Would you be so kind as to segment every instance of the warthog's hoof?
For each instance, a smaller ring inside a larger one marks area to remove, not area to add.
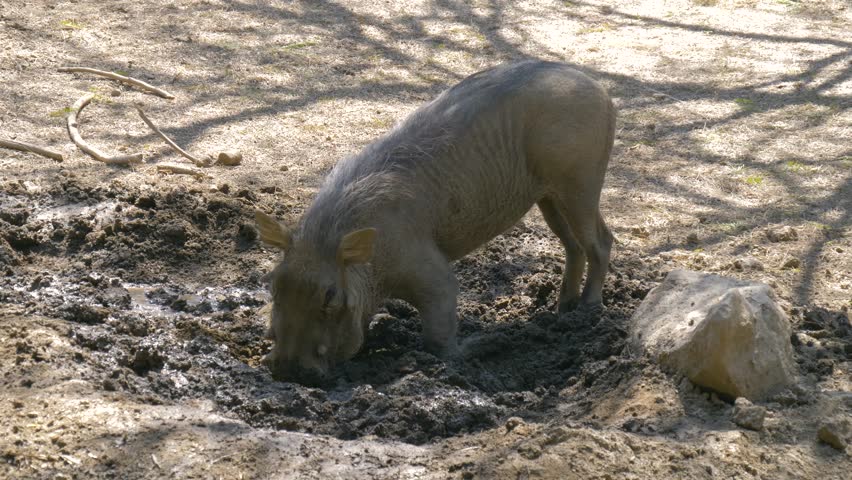
[[[573,298],[559,303],[557,312],[560,316],[571,312],[577,309],[580,304],[579,298]]]

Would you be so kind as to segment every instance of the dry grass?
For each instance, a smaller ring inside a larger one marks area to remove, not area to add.
[[[802,270],[777,277],[778,292],[792,303],[817,302],[836,308],[849,302],[839,286],[852,281],[852,263],[836,249],[851,250],[852,130],[850,62],[852,11],[844,1],[750,0],[704,0],[612,2],[582,1],[559,2],[537,1],[280,3],[183,0],[164,4],[121,1],[62,4],[35,1],[23,6],[0,0],[4,13],[0,39],[0,125],[20,140],[48,144],[71,156],[63,167],[83,175],[149,180],[153,167],[103,172],[69,146],[62,124],[65,109],[80,93],[94,88],[101,99],[83,119],[87,137],[107,149],[152,150],[148,162],[175,161],[127,111],[129,103],[143,101],[177,142],[198,153],[228,147],[241,148],[247,161],[240,169],[213,172],[217,181],[259,188],[273,183],[308,200],[327,169],[339,158],[356,151],[424,101],[470,73],[506,60],[530,56],[575,63],[607,85],[621,110],[617,143],[604,196],[604,207],[618,237],[627,239],[617,255],[651,257],[682,247],[688,234],[697,232],[711,271],[748,252],[772,265],[776,256],[795,255],[803,258]],[[178,99],[167,103],[104,80],[56,74],[55,67],[68,64],[88,65],[133,75],[178,92]],[[26,178],[54,175],[57,168],[5,150],[0,157],[5,176]],[[760,232],[774,224],[788,224],[800,229],[799,242],[767,245]],[[836,272],[831,280],[820,274],[827,267]],[[644,227],[641,239],[629,232]],[[280,165],[294,167],[282,175]],[[670,267],[683,264],[672,257]]]

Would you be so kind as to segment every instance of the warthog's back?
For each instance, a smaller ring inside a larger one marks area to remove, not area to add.
[[[449,259],[459,258],[510,227],[529,210],[534,203],[561,186],[553,186],[550,178],[562,178],[568,169],[574,177],[594,182],[602,178],[611,143],[614,116],[609,98],[599,86],[583,74],[563,64],[534,61],[525,61],[485,71],[469,77],[414,113],[387,135],[373,143],[358,155],[342,161],[334,170],[305,218],[304,229],[314,231],[318,239],[333,224],[363,224],[364,216],[375,222],[385,222],[384,215],[393,215],[395,224],[383,224],[381,230],[390,235],[402,227],[431,237]],[[397,225],[402,218],[406,225]]]

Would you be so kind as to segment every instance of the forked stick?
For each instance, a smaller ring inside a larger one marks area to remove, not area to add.
[[[114,73],[86,67],[63,67],[58,69],[59,72],[68,73],[89,73],[101,76],[132,85],[164,98],[169,99],[175,99],[174,95],[164,90],[160,89],[140,80]]]
[[[199,159],[186,152],[155,126],[151,120],[147,117],[141,107],[136,106],[137,111],[144,122],[159,136],[170,146],[176,151],[194,163],[197,167],[206,167],[210,165],[210,162]]]
[[[0,138],[0,147],[3,147],[16,150],[33,153],[50,158],[59,162],[63,162],[63,156],[59,153],[33,145],[21,142],[10,140]]]
[[[94,93],[89,93],[77,100],[72,106],[67,119],[67,124],[70,137],[74,142],[83,152],[104,163],[122,165],[141,162],[143,157],[142,154],[123,155],[110,157],[91,146],[83,140],[78,130],[77,117],[80,112],[94,97]]]

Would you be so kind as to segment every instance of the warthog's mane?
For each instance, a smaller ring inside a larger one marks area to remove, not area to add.
[[[417,123],[419,112],[384,136],[366,147],[362,152],[339,162],[328,175],[312,204],[303,217],[300,229],[304,237],[318,240],[338,237],[357,225],[362,227],[369,225],[370,212],[416,199],[418,171],[427,166],[432,158],[444,154],[451,145],[451,137],[446,127],[430,128],[421,122],[415,132],[411,125]]]

